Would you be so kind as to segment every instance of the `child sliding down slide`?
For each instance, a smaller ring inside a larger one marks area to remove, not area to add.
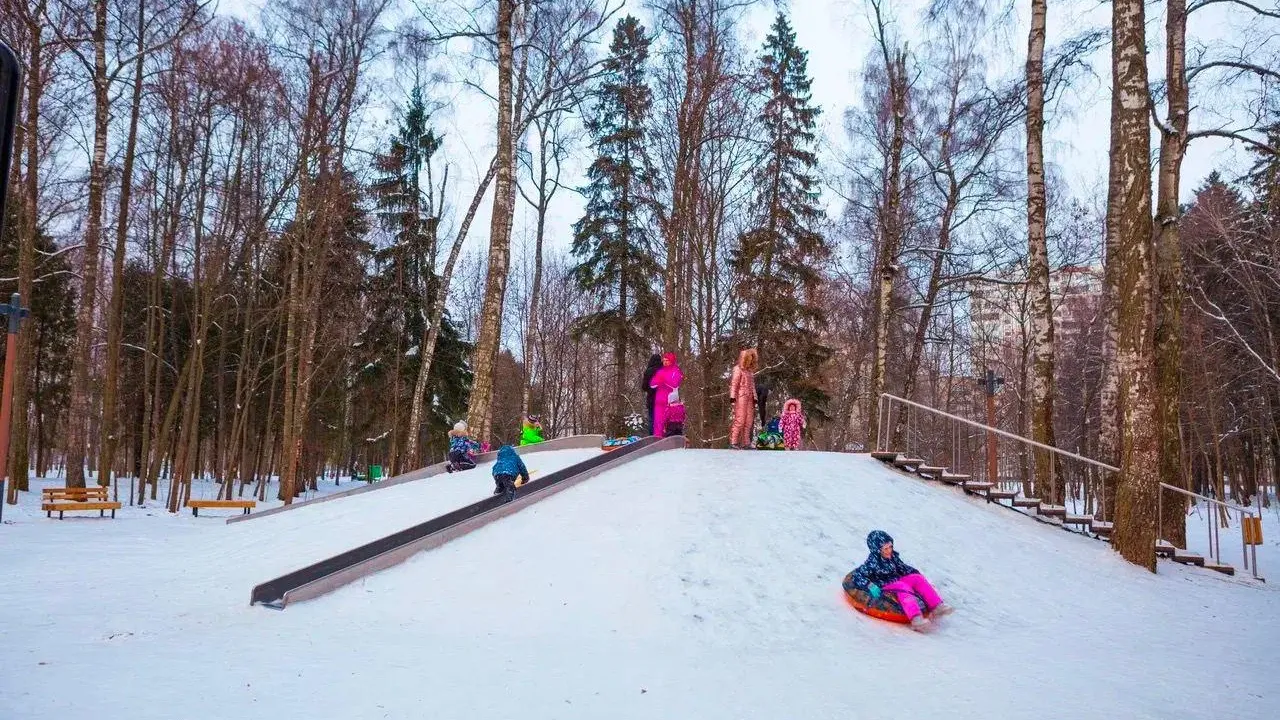
[[[879,600],[882,594],[889,594],[894,597],[909,620],[913,629],[923,631],[929,628],[930,620],[922,613],[917,597],[925,602],[925,611],[932,617],[939,617],[952,611],[952,607],[944,602],[935,590],[919,571],[905,563],[893,548],[893,539],[885,531],[875,530],[868,534],[867,545],[871,552],[866,561],[852,572],[852,586],[869,594],[873,600]]]

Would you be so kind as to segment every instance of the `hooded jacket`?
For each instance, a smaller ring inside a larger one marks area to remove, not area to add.
[[[729,395],[731,399],[735,401],[740,398],[747,398],[748,407],[755,404],[756,397],[755,378],[755,371],[745,368],[749,357],[752,361],[752,365],[756,364],[756,350],[748,349],[740,352],[738,363],[734,366],[730,382]]]
[[[464,434],[457,434],[453,431],[449,432],[449,453],[460,451],[465,453],[470,457],[474,457],[480,448],[479,444]]]
[[[496,476],[500,475],[519,476],[523,478],[524,482],[529,482],[529,473],[523,461],[513,447],[505,445],[498,449],[497,458],[493,467],[492,474]]]
[[[669,402],[669,394],[678,389],[682,381],[682,371],[676,362],[674,353],[667,353],[663,358],[670,358],[672,364],[661,367],[655,374],[649,384],[656,390],[655,406],[667,406]]]
[[[895,549],[890,558],[886,559],[880,555],[880,549],[884,544],[893,542],[892,537],[882,530],[875,530],[868,534],[866,543],[871,552],[866,561],[852,572],[852,585],[859,590],[867,593],[871,584],[883,586],[909,575],[919,573],[916,569],[906,564]]]

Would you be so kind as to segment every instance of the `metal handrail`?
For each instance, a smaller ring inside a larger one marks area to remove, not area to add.
[[[1081,455],[1042,443],[981,423],[887,393],[882,393],[881,400],[897,401],[909,406],[977,428],[1014,440],[1020,441],[1038,448],[1087,463],[1114,472],[1119,472],[1119,468]],[[881,443],[881,436],[884,431],[884,424],[877,424],[877,449],[884,449]]]
[[[1160,486],[1165,489],[1170,490],[1228,508],[1246,514],[1253,515],[1257,512],[1252,508],[1248,508],[1224,501],[1202,495],[1165,483],[1161,482]]]
[[[892,413],[892,402],[896,401],[905,405],[942,417],[1050,452],[1095,466],[1111,472],[1120,472],[1120,468],[1085,456],[1058,448],[1003,430],[888,393],[882,393],[877,411],[879,421],[883,414],[883,422],[877,422],[876,450],[880,451],[888,449],[882,441]],[[1259,511],[1207,496],[1161,482],[1160,487],[1197,499],[1251,516],[1260,515]],[[1259,579],[1256,555],[1256,546],[1250,546],[1245,542],[1244,523],[1241,523],[1242,557],[1246,569],[1251,569],[1254,578]],[[1210,553],[1220,564],[1221,544],[1213,541],[1213,524],[1210,520]],[[1162,493],[1157,497],[1158,513],[1157,527],[1161,527],[1162,515]]]

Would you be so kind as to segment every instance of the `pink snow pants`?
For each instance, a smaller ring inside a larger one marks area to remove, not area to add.
[[[908,618],[912,619],[921,614],[921,610],[917,601],[916,594],[923,598],[928,609],[932,610],[942,602],[941,598],[923,575],[915,573],[883,586],[882,591],[886,593],[893,593]]]
[[[799,450],[801,446],[802,436],[802,419],[798,416],[792,418],[785,414],[780,421],[784,442],[784,448],[787,450]]]
[[[730,434],[730,443],[742,446],[750,446],[755,412],[755,400],[754,393],[749,395],[744,393],[735,398],[733,417]]]
[[[666,427],[669,404],[665,402],[656,402],[654,409],[654,436],[661,438],[665,436],[665,425]],[[659,389],[660,395],[663,391]]]

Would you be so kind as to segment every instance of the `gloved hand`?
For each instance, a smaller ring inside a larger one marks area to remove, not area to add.
[[[882,590],[878,585],[874,584],[869,584],[869,593],[873,600],[879,600],[882,594]]]

